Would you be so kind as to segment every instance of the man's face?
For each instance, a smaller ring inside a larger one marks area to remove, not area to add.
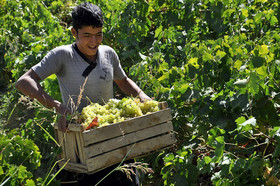
[[[83,26],[82,28],[77,30],[73,28],[71,30],[73,35],[76,39],[76,43],[78,47],[79,50],[90,60],[95,60],[96,58],[97,50],[99,45],[102,43],[103,37],[102,27],[96,28],[91,27],[93,26]]]

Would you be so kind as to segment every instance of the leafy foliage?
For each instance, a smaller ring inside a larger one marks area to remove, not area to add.
[[[176,147],[143,159],[151,164],[155,171],[153,175],[144,178],[147,183],[153,180],[156,185],[193,185],[197,184],[214,185],[279,185],[280,127],[279,123],[280,81],[279,21],[280,17],[279,2],[271,0],[240,1],[226,0],[150,0],[104,1],[91,1],[97,4],[103,9],[105,23],[103,43],[112,46],[118,53],[123,67],[129,75],[146,93],[157,101],[166,100],[173,113],[173,123],[177,136],[178,142]],[[13,87],[14,81],[35,64],[51,49],[59,45],[71,43],[74,41],[69,32],[70,22],[69,13],[72,7],[82,1],[47,0],[43,1],[9,1],[5,0],[0,2],[0,57],[1,75],[0,86],[8,90],[1,97],[1,117],[8,117],[19,97]],[[54,118],[51,113],[34,108],[33,120],[12,120],[24,126],[19,130],[24,130],[22,137],[23,143],[29,143],[25,138],[34,140],[45,158],[45,152],[50,152],[49,157],[53,156],[56,149],[51,145],[42,145],[42,139],[46,139],[47,143],[51,143],[49,137],[41,132],[36,123],[41,123],[52,134],[50,124]],[[55,76],[51,76],[42,84],[47,92],[55,98],[60,99],[59,90]],[[17,104],[13,116],[22,117],[27,114],[16,110],[20,108]],[[28,172],[24,176],[25,181],[32,178]],[[4,168],[0,168],[2,174]]]
[[[0,145],[2,150],[1,149],[0,163],[1,161],[0,168],[0,177],[1,183],[5,184],[14,185],[27,184],[31,184],[35,185],[36,180],[32,180],[33,175],[30,171],[36,170],[40,165],[41,153],[40,155],[39,149],[32,140],[23,138],[17,134],[13,130],[7,134],[1,133],[0,137],[1,143]]]

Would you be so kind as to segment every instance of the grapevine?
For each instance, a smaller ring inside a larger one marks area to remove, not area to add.
[[[121,122],[127,119],[136,117],[151,113],[159,110],[158,102],[154,100],[147,100],[143,102],[142,102],[137,98],[123,98],[122,100],[116,99],[110,99],[105,105],[101,105],[97,103],[92,103],[83,109],[81,113],[80,112],[79,120],[82,125],[86,128],[92,123],[94,119],[98,119],[98,126],[100,127],[108,125],[114,123]]]

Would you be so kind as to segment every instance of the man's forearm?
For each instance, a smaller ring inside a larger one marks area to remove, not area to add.
[[[124,83],[123,88],[124,86],[123,90],[127,95],[131,95],[135,97],[139,95],[141,91],[141,89],[130,79],[128,77],[126,83]]]
[[[135,82],[130,79],[131,78],[126,77],[125,79],[119,80],[115,80],[115,81],[120,88],[126,95],[135,97],[139,96],[141,100],[150,99],[138,86]]]
[[[44,105],[49,108],[51,108],[55,106],[54,104],[55,102],[52,98],[45,93],[40,86],[40,84],[25,77],[26,78],[23,78],[19,79],[15,86],[19,91],[33,99],[35,99],[37,100]]]
[[[52,109],[56,109],[56,113],[57,112],[61,114],[65,114],[66,110],[65,106],[63,107],[61,103],[58,101],[54,99],[44,91],[39,82],[39,78],[34,75],[35,72],[31,71],[29,71],[21,77],[17,82],[15,86],[19,91],[33,99],[35,99],[45,106]]]

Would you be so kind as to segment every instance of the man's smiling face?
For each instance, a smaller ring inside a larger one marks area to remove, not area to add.
[[[83,26],[82,28],[77,30],[73,28],[71,30],[73,35],[76,39],[76,43],[79,50],[90,60],[95,60],[96,58],[97,50],[99,45],[102,43],[103,37],[102,27],[94,28],[91,26]]]

